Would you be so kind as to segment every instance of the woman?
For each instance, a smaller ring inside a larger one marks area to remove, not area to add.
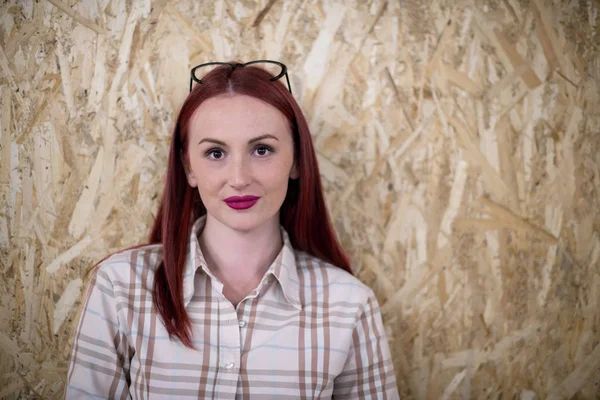
[[[226,64],[218,66],[201,79],[196,76],[206,65],[193,68],[191,80],[197,83],[182,106],[175,127],[168,160],[166,184],[149,245],[123,251],[104,260],[95,269],[84,303],[76,334],[66,388],[66,398],[243,398],[398,398],[398,394],[390,354],[376,298],[371,290],[351,275],[349,262],[334,234],[325,205],[316,158],[306,120],[288,89],[278,79],[287,74],[284,64],[262,60],[245,64]],[[258,64],[282,67],[275,77]]]

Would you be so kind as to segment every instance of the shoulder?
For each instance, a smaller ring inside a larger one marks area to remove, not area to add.
[[[326,292],[330,301],[346,303],[362,308],[370,301],[376,298],[372,289],[350,273],[340,268],[317,257],[311,255],[303,251],[296,250],[295,252],[298,275],[301,283],[308,287],[315,289],[316,293],[321,295]]]
[[[154,272],[162,259],[162,245],[157,244],[155,245],[146,245],[123,250],[112,254],[98,264],[95,269],[93,277],[97,280],[108,280],[114,285],[119,285],[135,283],[150,275],[154,276]]]

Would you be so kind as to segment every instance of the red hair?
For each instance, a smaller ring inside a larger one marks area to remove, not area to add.
[[[304,115],[293,97],[280,81],[270,81],[271,75],[263,69],[252,66],[232,68],[226,66],[216,68],[201,79],[205,83],[196,85],[183,103],[175,125],[170,148],[164,190],[150,238],[150,243],[161,243],[163,247],[163,260],[156,271],[153,289],[154,302],[169,334],[178,338],[188,347],[193,348],[190,318],[185,309],[183,295],[183,277],[188,239],[192,225],[196,219],[206,214],[206,209],[201,200],[197,189],[190,186],[186,179],[182,155],[186,154],[189,122],[196,109],[209,98],[226,94],[248,95],[263,101],[278,109],[289,121],[293,133],[295,157],[300,178],[289,181],[288,192],[280,210],[280,223],[285,228],[294,247],[352,273],[349,260],[336,238],[324,199],[319,170],[310,132]]]

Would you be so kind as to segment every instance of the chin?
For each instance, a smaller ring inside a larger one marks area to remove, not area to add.
[[[222,224],[233,230],[240,232],[250,232],[270,222],[273,217],[266,217],[250,210],[243,212],[237,212],[234,210],[229,209],[225,212],[215,218]]]
[[[262,225],[259,221],[250,221],[242,220],[239,218],[229,218],[222,222],[229,228],[236,231],[241,232],[250,232],[254,230]]]

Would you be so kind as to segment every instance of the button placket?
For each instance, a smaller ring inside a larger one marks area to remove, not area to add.
[[[240,348],[238,347],[241,339],[240,329],[236,327],[238,320],[237,314],[231,308],[231,303],[228,301],[220,301],[222,315],[227,315],[227,321],[222,324],[220,329],[219,342],[220,349],[219,354],[219,358],[220,372],[217,381],[219,385],[223,385],[227,382],[232,379],[230,374],[236,374],[241,354]]]
[[[246,325],[247,324],[245,320],[240,320],[238,323],[238,324],[240,328],[244,328]]]

